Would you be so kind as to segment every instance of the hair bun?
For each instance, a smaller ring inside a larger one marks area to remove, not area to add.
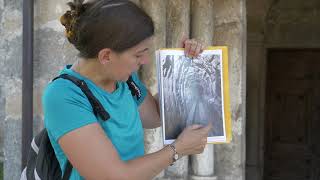
[[[67,6],[68,4],[72,12],[73,10],[75,14],[75,15],[79,17],[85,10],[86,5],[82,2],[84,2],[84,0],[73,0],[73,2],[69,2],[68,1]]]
[[[66,31],[66,36],[70,42],[74,44],[76,40],[75,31],[76,30],[75,28],[77,21],[81,15],[85,10],[87,6],[87,4],[83,4],[84,0],[73,0],[73,2],[68,2],[67,4],[70,8],[71,9],[67,11],[60,17],[60,21],[63,26],[65,26]]]

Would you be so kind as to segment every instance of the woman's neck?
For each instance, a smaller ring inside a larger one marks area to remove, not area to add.
[[[94,59],[78,59],[77,62],[72,65],[71,69],[72,69],[81,75],[89,79],[95,83],[98,86],[111,93],[112,92],[117,89],[116,85],[116,81],[109,79],[111,78],[106,77],[108,73],[102,71],[108,71],[102,67],[105,67],[99,63],[98,60]]]

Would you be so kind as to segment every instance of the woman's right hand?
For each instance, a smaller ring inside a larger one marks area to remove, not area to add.
[[[203,152],[205,147],[207,143],[207,137],[212,127],[211,123],[204,127],[201,125],[192,125],[184,129],[182,133],[180,134],[175,142],[175,145],[177,153],[181,156],[195,154],[199,154]]]

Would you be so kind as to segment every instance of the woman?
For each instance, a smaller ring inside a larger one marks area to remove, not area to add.
[[[43,97],[43,103],[45,119],[45,125],[52,145],[63,173],[68,159],[72,163],[73,169],[70,179],[130,179],[135,180],[151,179],[164,169],[179,157],[186,155],[201,153],[206,145],[206,138],[211,126],[203,127],[196,125],[186,128],[172,145],[166,147],[155,153],[144,155],[143,128],[155,128],[161,125],[155,100],[139,79],[136,72],[141,65],[148,63],[149,59],[149,50],[154,32],[153,22],[147,14],[131,2],[124,0],[99,0],[86,3],[76,1],[67,3],[72,8],[61,17],[61,22],[65,26],[67,39],[79,50],[79,60],[71,66],[66,66],[61,73],[70,75],[85,81],[89,88],[110,115],[109,121],[103,121],[94,115],[93,109],[85,95],[76,85],[69,81],[61,78],[54,81],[46,88]],[[196,56],[201,52],[201,46],[197,42],[187,39],[184,43],[187,55]],[[141,91],[141,99],[134,99],[126,83],[130,75]]]

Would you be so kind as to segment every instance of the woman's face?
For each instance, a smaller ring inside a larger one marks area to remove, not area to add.
[[[112,68],[114,71],[114,76],[117,81],[126,81],[132,73],[138,71],[141,65],[149,63],[150,59],[150,48],[152,44],[153,38],[151,37],[144,40],[135,46],[121,53],[112,53],[110,54],[110,58],[112,58]]]

